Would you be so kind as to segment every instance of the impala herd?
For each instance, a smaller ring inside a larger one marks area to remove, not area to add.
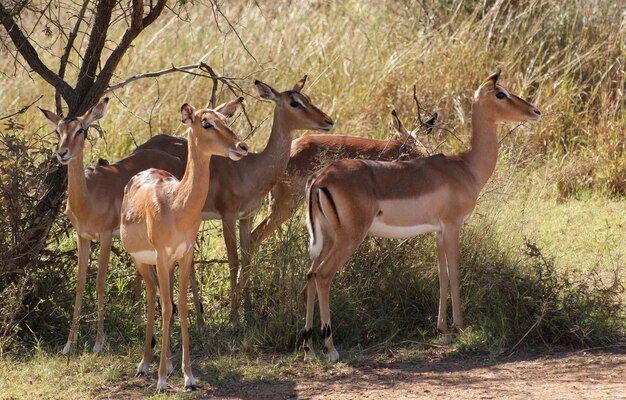
[[[190,280],[194,288],[193,248],[201,220],[221,219],[230,272],[231,294],[230,320],[236,327],[243,294],[250,280],[250,261],[258,245],[279,228],[305,199],[307,208],[306,223],[310,238],[309,250],[313,260],[306,277],[307,296],[306,321],[302,335],[305,360],[313,354],[312,331],[315,297],[319,298],[321,333],[330,361],[340,359],[333,343],[329,303],[330,281],[368,235],[389,238],[408,238],[432,231],[436,236],[440,291],[437,327],[448,338],[446,313],[448,289],[451,293],[454,328],[463,332],[459,279],[459,233],[475,206],[479,193],[493,173],[497,159],[496,123],[502,121],[522,122],[540,120],[541,114],[537,108],[506,90],[498,83],[499,71],[488,77],[476,90],[473,97],[471,149],[455,155],[431,155],[417,137],[417,132],[407,132],[394,110],[391,123],[397,134],[388,141],[329,134],[307,135],[294,140],[295,130],[330,131],[335,123],[303,93],[306,75],[290,90],[279,92],[259,80],[254,82],[260,98],[274,102],[273,123],[268,143],[262,152],[252,153],[227,124],[244,99],[240,97],[213,109],[196,109],[185,103],[181,108],[181,122],[188,126],[187,139],[158,134],[117,163],[84,169],[83,158],[86,133],[90,124],[104,116],[109,98],[104,99],[80,117],[62,118],[49,111],[41,110],[58,135],[57,161],[68,166],[68,194],[66,214],[77,233],[78,272],[74,310],[64,354],[73,352],[88,268],[91,240],[100,241],[97,276],[98,322],[94,352],[101,352],[104,342],[104,299],[105,281],[113,237],[119,235],[146,286],[148,307],[143,357],[137,369],[137,376],[147,375],[152,356],[155,303],[160,297],[163,333],[156,391],[166,391],[168,375],[173,371],[168,340],[173,311],[173,266],[178,260],[179,308],[182,337],[182,367],[185,389],[196,388],[189,355],[187,296]],[[252,218],[269,193],[269,215],[252,230]],[[437,115],[417,128],[430,132]],[[242,260],[240,270],[236,239],[237,219]],[[198,315],[202,311],[197,291],[193,290]]]

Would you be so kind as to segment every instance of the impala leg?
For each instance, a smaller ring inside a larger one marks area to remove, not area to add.
[[[96,285],[98,301],[98,316],[96,340],[92,350],[95,354],[99,352],[103,349],[104,339],[104,293],[106,289],[106,278],[110,255],[112,242],[112,232],[102,232],[100,235],[100,251],[98,261],[97,281]]]
[[[195,379],[192,372],[189,350],[189,344],[188,321],[187,317],[188,313],[188,307],[187,294],[190,280],[190,276],[193,272],[193,247],[184,256],[180,262],[179,271],[179,306],[182,341],[182,370],[184,377],[184,388],[187,390],[195,390]]]
[[[196,323],[198,329],[203,330],[204,328],[204,311],[203,306],[198,287],[196,275],[196,270],[194,266],[192,261],[190,276],[190,282],[194,305],[196,312]]]
[[[77,234],[78,266],[75,300],[72,320],[69,334],[67,342],[63,350],[63,354],[67,354],[73,352],[75,343],[75,337],[77,333],[83,294],[86,282],[89,261],[90,245],[90,241]]]
[[[452,227],[447,227],[444,233],[444,244],[446,256],[448,263],[448,272],[450,283],[450,288],[452,301],[453,321],[454,327],[459,331],[464,331],[465,327],[463,321],[461,306],[459,267],[459,249],[460,245],[459,241],[460,233],[460,226],[454,226]]]
[[[239,323],[238,316],[238,310],[236,302],[237,298],[238,278],[238,270],[239,270],[236,239],[236,221],[234,216],[223,216],[222,220],[223,228],[223,235],[225,242],[230,270],[231,298],[230,307],[231,305],[230,316],[231,322],[236,329]]]
[[[314,309],[317,290],[315,280],[317,269],[328,253],[328,250],[332,247],[332,243],[327,244],[326,242],[320,253],[312,262],[311,266],[306,276],[307,283],[306,316],[305,326],[302,333],[303,340],[304,360],[305,362],[311,357],[316,355],[313,349],[312,333],[312,329],[314,314]]]
[[[447,322],[447,303],[449,279],[448,272],[448,263],[447,261],[444,243],[444,237],[443,232],[439,232],[436,237],[438,264],[439,286],[439,304],[437,324],[438,330],[445,336],[445,340],[449,342]]]
[[[168,373],[171,367],[171,362],[169,359],[170,354],[169,337],[169,330],[173,312],[171,292],[170,288],[171,284],[170,279],[171,265],[167,263],[162,254],[157,253],[157,261],[156,270],[159,287],[161,305],[162,321],[162,342],[157,384],[156,391],[161,392],[165,391],[167,387],[167,379]]]
[[[250,253],[251,249],[251,226],[252,218],[247,219],[243,219],[239,221],[239,236],[242,260],[241,267],[241,276],[238,283],[236,308],[239,308],[245,296],[245,305],[249,308],[249,296],[246,295],[251,275],[251,257]]]
[[[315,276],[315,281],[319,300],[319,304],[321,324],[321,333],[328,355],[329,360],[333,362],[338,361],[340,357],[334,346],[331,325],[329,301],[329,293],[331,281],[336,273],[349,259],[355,250],[361,242],[363,238],[357,241],[352,238],[343,240],[337,239],[325,258],[317,269]]]
[[[155,345],[153,336],[156,296],[156,287],[153,277],[152,267],[147,264],[136,263],[136,267],[146,286],[147,297],[146,320],[146,327],[143,354],[142,359],[138,366],[137,371],[135,376],[138,377],[147,375],[149,370],[149,365],[152,361],[153,353],[152,349]]]
[[[293,195],[288,185],[280,181],[272,190],[269,208],[269,215],[255,227],[252,233],[252,242],[254,247],[256,247],[274,233],[291,215],[293,210],[297,204],[297,196]]]

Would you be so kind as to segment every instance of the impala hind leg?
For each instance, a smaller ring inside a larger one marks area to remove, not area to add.
[[[145,284],[147,296],[146,319],[146,327],[144,343],[143,356],[141,361],[138,366],[135,377],[139,377],[147,375],[149,370],[149,364],[151,363],[153,356],[153,348],[155,344],[154,335],[153,336],[154,328],[155,307],[156,299],[156,291],[157,287],[153,278],[152,266],[146,264],[136,263],[136,267]]]
[[[90,249],[90,241],[77,234],[78,266],[75,299],[73,315],[67,342],[63,350],[63,354],[72,353],[74,349],[75,339],[77,333],[83,294],[86,283],[87,273],[89,261]]]
[[[319,299],[319,304],[321,324],[321,333],[328,355],[329,360],[333,362],[338,361],[340,357],[333,343],[332,328],[330,316],[329,299],[329,292],[332,279],[338,270],[347,262],[363,239],[364,235],[355,240],[354,237],[350,238],[337,239],[325,258],[320,264],[315,274],[315,282]]]
[[[96,340],[92,350],[95,353],[100,352],[103,348],[105,338],[104,335],[104,293],[106,289],[106,278],[110,255],[112,242],[112,232],[102,232],[100,235],[100,249],[98,261],[97,281],[96,285],[98,301],[98,316]]]
[[[196,382],[192,372],[189,350],[189,344],[188,321],[187,317],[188,313],[188,304],[187,295],[189,284],[190,276],[193,272],[193,246],[184,256],[180,262],[179,271],[179,306],[182,341],[182,370],[184,377],[184,388],[187,390],[196,390]]]

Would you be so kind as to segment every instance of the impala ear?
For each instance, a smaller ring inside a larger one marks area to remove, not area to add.
[[[487,80],[491,80],[493,83],[493,85],[494,89],[495,89],[501,73],[501,69],[498,67],[496,71],[487,78]]]
[[[188,125],[192,125],[194,120],[194,116],[195,110],[192,106],[186,103],[181,106],[181,120],[184,124]]]
[[[214,111],[220,113],[228,118],[230,118],[234,115],[237,110],[239,106],[243,101],[245,99],[242,97],[238,97],[240,98],[235,99],[223,104],[216,107]]]
[[[425,121],[424,121],[423,125],[426,127],[426,131],[425,134],[430,134],[434,127],[438,117],[438,113],[434,113],[432,117]]]
[[[293,90],[297,92],[300,92],[304,86],[307,80],[307,76],[306,74],[294,85]]]
[[[268,85],[256,79],[254,83],[258,93],[260,97],[264,99],[273,101],[278,102],[280,97],[278,92]]]
[[[105,115],[107,106],[109,99],[108,97],[105,97],[97,104],[89,110],[81,117],[83,121],[82,122],[83,126],[86,128],[92,123],[97,120],[101,118]]]
[[[393,110],[391,114],[391,120],[390,124],[396,131],[395,135],[398,140],[403,141],[408,139],[412,137],[411,136],[407,130],[406,130],[399,119],[395,110]]]
[[[53,127],[56,129],[59,123],[62,119],[62,118],[58,116],[54,113],[52,112],[38,107],[41,112],[43,113],[46,118],[47,122]]]

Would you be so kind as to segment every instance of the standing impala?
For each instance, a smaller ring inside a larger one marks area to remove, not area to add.
[[[178,158],[154,149],[141,150],[111,165],[101,165],[85,170],[83,163],[84,144],[87,131],[90,124],[104,116],[109,98],[105,98],[80,117],[63,119],[52,112],[41,109],[50,124],[54,127],[59,139],[57,154],[58,162],[68,166],[68,196],[66,208],[66,214],[76,231],[78,255],[78,273],[74,309],[68,340],[63,350],[64,355],[73,351],[82,302],[82,297],[86,282],[90,251],[90,241],[95,240],[100,241],[100,251],[98,259],[97,286],[98,312],[97,334],[93,352],[102,351],[104,340],[104,329],[103,318],[105,281],[111,248],[112,236],[117,235],[120,221],[120,210],[125,186],[133,175],[151,167],[167,170],[181,177],[184,172],[184,165]]]
[[[446,307],[449,284],[451,290],[454,327],[464,330],[461,308],[458,265],[459,255],[459,234],[462,225],[474,209],[479,193],[494,171],[497,160],[497,146],[496,123],[500,121],[534,121],[540,118],[540,111],[532,105],[509,92],[497,83],[500,74],[499,70],[482,83],[475,93],[472,108],[472,128],[471,149],[453,156],[438,155],[404,162],[382,162],[355,160],[344,160],[333,163],[311,177],[306,187],[308,210],[307,223],[310,235],[310,254],[314,259],[307,275],[307,304],[303,346],[306,360],[308,351],[312,351],[311,340],[315,296],[318,292],[322,334],[330,361],[337,361],[339,355],[333,344],[329,304],[330,282],[340,267],[344,265],[367,235],[389,238],[406,238],[429,232],[436,232],[439,270],[440,295],[437,328],[447,336]]]
[[[168,374],[172,369],[169,353],[169,324],[172,314],[172,305],[170,293],[171,278],[170,274],[176,261],[180,260],[179,273],[179,307],[182,336],[182,367],[185,389],[194,389],[195,383],[190,364],[187,312],[187,294],[192,265],[193,249],[200,222],[200,213],[209,189],[209,163],[212,155],[227,156],[236,161],[247,155],[247,146],[228,128],[227,121],[235,112],[243,98],[239,98],[214,109],[196,109],[185,103],[181,108],[182,122],[189,126],[187,163],[184,176],[180,181],[164,170],[150,169],[134,176],[126,187],[121,209],[121,219],[120,232],[123,245],[131,255],[146,285],[147,291],[147,322],[143,358],[138,367],[137,376],[146,375],[152,356],[151,342],[153,330],[156,290],[151,273],[151,265],[155,265],[161,301],[163,335],[157,387],[157,392],[165,391]]]
[[[275,185],[270,194],[269,215],[255,227],[252,233],[252,242],[255,247],[266,239],[287,220],[304,199],[304,189],[307,177],[312,173],[333,160],[348,158],[357,158],[390,161],[408,157],[410,159],[427,156],[429,150],[417,139],[418,129],[410,132],[402,125],[394,109],[391,116],[391,125],[396,131],[393,138],[389,140],[379,140],[353,136],[341,135],[307,135],[293,141],[291,148],[291,154],[287,170],[279,182]],[[433,127],[437,116],[436,114],[422,125],[428,134]]]
[[[252,217],[267,194],[281,177],[287,167],[294,130],[316,130],[329,131],[333,126],[333,121],[322,111],[313,104],[310,98],[301,92],[307,78],[305,75],[292,89],[279,93],[268,85],[257,80],[254,84],[261,98],[275,102],[272,130],[268,143],[261,153],[251,153],[241,161],[236,163],[228,159],[217,157],[211,160],[210,167],[213,177],[202,213],[202,219],[221,219],[230,269],[231,297],[231,319],[236,326],[238,319],[238,309],[240,305],[244,286],[240,282],[245,282],[249,273],[250,227]],[[158,148],[182,159],[187,157],[183,140],[165,135],[157,135],[137,149]],[[242,253],[242,263],[245,268],[240,281],[236,235],[236,220],[240,220],[239,230]]]

